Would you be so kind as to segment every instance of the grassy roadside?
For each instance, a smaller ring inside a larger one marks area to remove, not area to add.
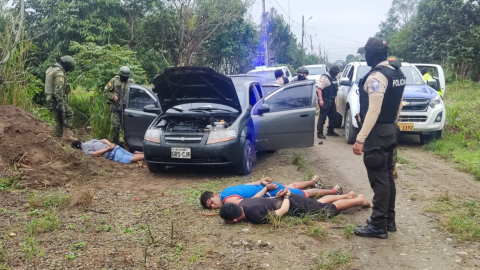
[[[469,81],[457,81],[447,86],[447,94],[445,100],[447,111],[447,120],[442,139],[431,143],[425,146],[425,149],[433,152],[441,158],[458,163],[461,170],[473,174],[477,180],[480,180],[480,83]]]

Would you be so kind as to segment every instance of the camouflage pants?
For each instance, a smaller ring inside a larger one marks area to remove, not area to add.
[[[397,163],[397,148],[394,148],[393,155],[393,162],[394,164]]]
[[[117,144],[119,143],[119,139],[121,128],[122,130],[120,119],[120,113],[114,110],[118,107],[111,106],[111,142]]]
[[[48,101],[48,105],[53,114],[54,114],[56,126],[55,127],[55,136],[58,137],[62,137],[63,135],[64,128],[70,128],[72,127],[73,119],[73,115],[74,115],[73,111],[68,104],[64,102],[60,103],[58,103],[55,99],[51,99]]]

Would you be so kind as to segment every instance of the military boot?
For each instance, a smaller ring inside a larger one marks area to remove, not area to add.
[[[325,134],[324,136],[323,132],[317,132],[317,138],[322,139],[326,139]]]
[[[329,136],[339,137],[339,134],[334,131],[335,130],[332,130],[328,131],[326,135]]]
[[[76,141],[79,139],[74,137],[73,138],[73,134],[72,132],[69,128],[65,128],[63,134],[62,139],[66,142],[71,142]]]
[[[388,238],[387,228],[379,228],[371,224],[369,220],[367,220],[367,222],[366,226],[359,228],[355,228],[354,230],[354,234],[358,236],[372,238],[377,238],[384,239]]]

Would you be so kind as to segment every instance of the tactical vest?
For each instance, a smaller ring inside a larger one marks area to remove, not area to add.
[[[387,66],[377,66],[364,76],[359,85],[360,93],[360,114],[362,121],[364,121],[369,107],[369,96],[364,87],[365,82],[372,72],[376,71],[382,73],[388,80],[388,85],[384,97],[379,117],[376,123],[393,123],[397,120],[396,118],[406,83],[406,78],[400,69],[392,69]]]
[[[58,63],[49,67],[46,72],[45,82],[45,86],[44,90],[46,95],[54,95],[55,86],[54,83],[54,75],[57,73],[62,73],[61,75],[59,74],[55,75],[57,76],[61,76],[65,77],[63,68]],[[66,83],[66,80],[63,81]]]
[[[336,80],[334,81],[329,75],[325,74],[324,78],[325,77],[329,80],[330,84],[329,86],[324,89],[322,89],[322,98],[335,98],[337,95],[338,89],[338,85]]]

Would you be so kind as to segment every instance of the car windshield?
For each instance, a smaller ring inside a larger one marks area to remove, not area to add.
[[[325,67],[307,67],[308,71],[309,71],[309,75],[322,75],[326,73]]]
[[[276,80],[274,72],[274,70],[270,70],[264,71],[258,70],[260,71],[252,71],[248,72],[248,74],[252,74],[259,75],[266,77],[266,80],[269,81],[274,81]]]
[[[240,104],[242,109],[244,109],[246,104],[246,100],[247,88],[243,86],[235,85],[235,87]]]
[[[414,68],[410,66],[403,66],[405,67],[401,67],[401,69],[405,76],[407,80],[407,85],[418,84],[425,84],[425,83],[419,72]],[[358,72],[357,77],[357,81],[358,81],[364,77],[371,69],[371,67],[365,66],[360,66]]]

